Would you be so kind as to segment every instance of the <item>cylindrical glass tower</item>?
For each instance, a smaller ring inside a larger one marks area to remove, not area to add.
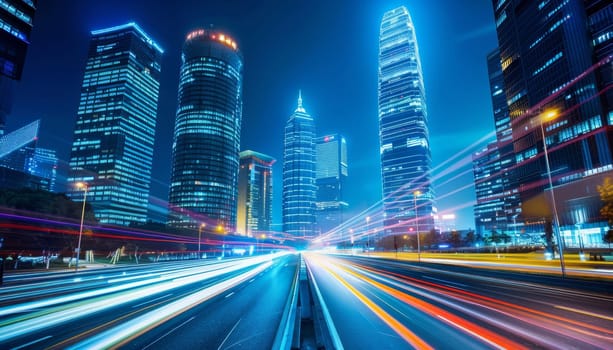
[[[221,228],[225,231],[232,231],[236,224],[237,190],[237,181],[239,162],[240,131],[242,115],[242,57],[234,40],[220,31],[199,29],[188,34],[183,49],[178,96],[178,104],[174,134],[172,170],[169,200],[170,206],[169,225],[177,227],[196,228],[202,223]]]

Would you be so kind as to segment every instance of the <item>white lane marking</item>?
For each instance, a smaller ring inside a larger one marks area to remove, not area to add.
[[[447,284],[458,285],[456,286],[466,287],[466,285],[464,284],[452,282],[436,278],[427,276],[422,276],[423,278],[432,280]]]
[[[581,314],[599,318],[611,321],[613,321],[613,318],[611,317],[599,314],[581,310],[563,306],[559,305],[554,305],[556,308]]]
[[[218,350],[222,349],[223,346],[225,342],[226,342],[229,337],[233,332],[238,325],[242,318],[240,318],[235,324],[230,331],[226,336],[222,342],[217,349]]]
[[[151,343],[144,347],[143,346],[143,350],[148,348],[156,343],[176,330],[194,319],[195,317],[196,316],[192,316],[191,318],[185,321],[179,325],[175,327]]]
[[[148,301],[141,303],[138,304],[133,306],[132,308],[134,308],[147,304],[172,295],[172,293],[170,293],[165,295]]]
[[[224,297],[227,298],[233,295],[235,293],[233,292],[232,292],[228,294]]]
[[[44,337],[27,343],[17,347],[10,349],[13,350],[17,350],[28,347],[29,346],[37,343],[43,341],[52,337],[53,336],[49,335]]]
[[[250,282],[248,283],[252,283],[255,279],[252,279],[248,281]]]

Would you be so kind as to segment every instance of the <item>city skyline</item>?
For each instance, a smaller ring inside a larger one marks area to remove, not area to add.
[[[397,2],[381,4],[365,2],[350,7],[348,16],[340,23],[335,24],[333,14],[346,7],[347,3],[287,7],[273,0],[257,6],[246,4],[199,6],[207,9],[207,16],[197,16],[186,10],[198,7],[188,3],[184,9],[170,11],[169,18],[181,19],[179,28],[165,31],[159,29],[163,15],[155,11],[144,14],[137,12],[140,2],[114,7],[113,1],[106,4],[71,4],[66,8],[61,9],[53,1],[40,4],[23,80],[15,90],[15,107],[7,122],[13,128],[35,116],[42,117],[41,145],[57,149],[59,159],[67,160],[66,144],[70,138],[57,121],[73,122],[76,114],[78,92],[79,68],[69,67],[65,64],[83,67],[85,57],[75,47],[87,45],[87,31],[130,21],[138,22],[164,49],[160,94],[159,125],[156,136],[156,159],[153,166],[152,195],[162,199],[168,198],[170,142],[174,111],[177,107],[176,94],[179,49],[185,34],[198,26],[213,22],[233,35],[245,54],[245,96],[243,130],[256,130],[250,133],[244,132],[240,149],[253,149],[281,159],[282,131],[287,110],[295,106],[295,91],[303,88],[307,110],[317,116],[318,135],[338,130],[346,135],[350,146],[349,159],[355,172],[348,182],[350,213],[355,214],[381,199],[380,182],[371,180],[378,172],[378,142],[376,134],[376,67],[378,24],[383,13],[399,4],[406,4],[413,15],[419,41],[446,40],[441,43],[421,45],[426,89],[428,93],[434,168],[450,155],[465,151],[470,155],[466,148],[493,130],[490,102],[477,102],[488,98],[485,56],[496,44],[491,4],[486,1],[468,6],[450,5],[474,14],[479,21],[462,21],[446,12],[436,13],[428,10],[437,4],[426,5]],[[450,188],[467,187],[457,198],[448,197],[439,202],[439,209],[465,208],[458,220],[458,228],[474,227],[471,202],[475,197],[470,172],[466,179]],[[276,24],[284,28],[290,23],[295,23],[284,39],[276,33],[272,22],[252,33],[247,32],[249,23],[239,23],[250,9],[259,13],[276,6],[280,6],[272,15],[283,20]],[[280,228],[280,166],[276,163],[275,182],[274,230]],[[62,42],[47,46],[44,37],[64,34],[76,55],[64,58]],[[441,64],[442,52],[455,50],[454,65],[465,63],[461,71],[450,73]],[[60,73],[67,89],[60,92],[46,90],[45,95],[38,92]],[[461,93],[445,91],[446,81],[465,81],[466,86]],[[321,21],[322,28],[307,27],[308,18]],[[298,51],[284,49],[291,39]],[[27,103],[35,93],[38,97],[38,104]],[[57,25],[57,18],[67,18],[59,26],[52,27],[50,21]],[[477,49],[457,51],[459,47],[472,47]],[[78,20],[68,18],[78,12]],[[47,75],[40,75],[41,70],[48,71]],[[427,72],[444,71],[435,75]],[[348,61],[352,64],[340,69]],[[49,64],[57,68],[49,71]],[[48,59],[42,61],[43,52]]]

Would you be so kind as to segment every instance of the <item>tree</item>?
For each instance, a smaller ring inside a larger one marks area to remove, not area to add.
[[[469,231],[466,235],[464,239],[464,242],[465,246],[472,246],[475,242],[476,239],[474,231]]]
[[[613,226],[613,182],[610,177],[606,177],[602,185],[597,186],[597,189],[600,195],[600,198],[604,205],[600,210],[602,217],[606,219],[610,227]]]
[[[461,237],[460,233],[456,230],[452,230],[450,236],[450,242],[452,246],[452,247],[457,248],[461,245]]]

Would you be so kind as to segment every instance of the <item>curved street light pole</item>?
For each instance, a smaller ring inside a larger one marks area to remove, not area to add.
[[[80,182],[76,184],[77,188],[82,188],[84,189],[84,193],[82,209],[81,217],[79,234],[78,243],[76,251],[76,257],[75,272],[78,272],[80,254],[82,237],[85,210],[88,188],[87,184],[82,182]]]

